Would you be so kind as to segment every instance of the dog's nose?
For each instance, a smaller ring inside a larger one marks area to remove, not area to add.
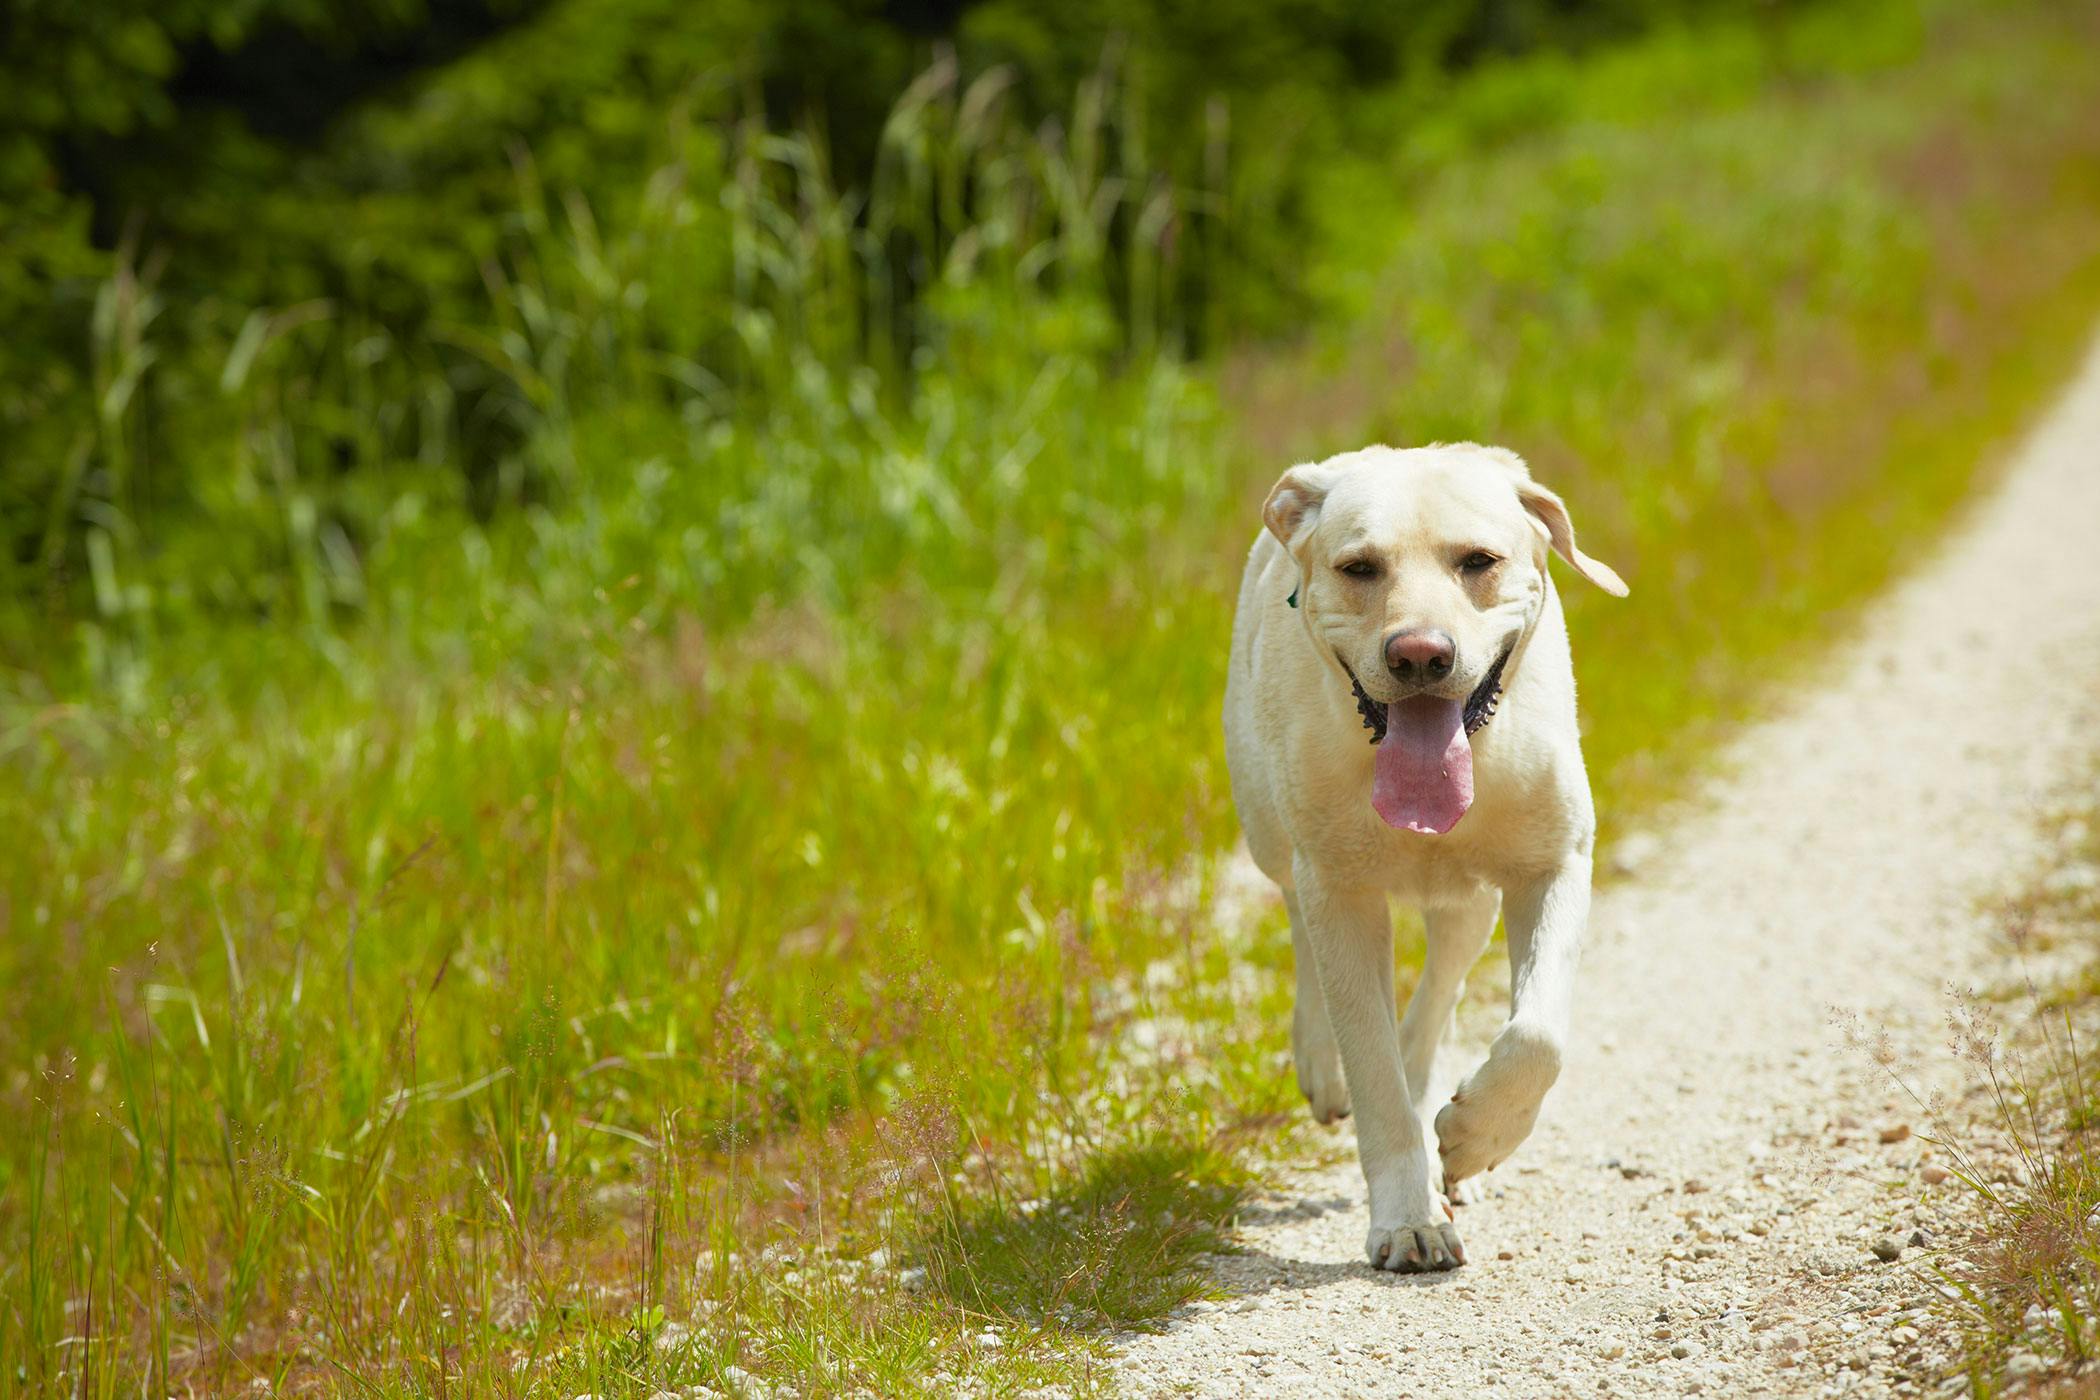
[[[1433,629],[1398,630],[1387,637],[1384,650],[1387,666],[1396,678],[1406,681],[1436,681],[1449,674],[1455,662],[1455,642],[1446,632]]]

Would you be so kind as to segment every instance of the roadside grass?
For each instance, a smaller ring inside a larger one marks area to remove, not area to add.
[[[1974,1126],[1951,1125],[1944,1130],[1955,1152],[1956,1174],[1976,1195],[1979,1224],[1941,1262],[1941,1313],[1962,1335],[1961,1369],[1971,1395],[2036,1394],[2070,1397],[2100,1393],[2100,1158],[2100,876],[2100,807],[2088,802],[2059,814],[2052,858],[2026,891],[2007,901],[2002,916],[2003,935],[2022,966],[2021,984],[1998,993],[1997,1004],[1964,1005],[1955,1016],[1955,1046],[1977,1074],[1984,1090]]]
[[[604,228],[554,197],[521,208],[531,248],[495,280],[489,326],[458,330],[494,370],[529,449],[516,512],[484,521],[403,473],[397,495],[354,503],[359,550],[337,543],[306,420],[363,380],[274,312],[227,363],[239,414],[221,535],[201,527],[157,555],[114,512],[97,560],[100,612],[47,665],[17,672],[0,729],[0,1065],[0,1395],[226,1392],[645,1396],[676,1384],[823,1394],[1106,1387],[1101,1332],[1157,1322],[1205,1287],[1198,1269],[1296,1105],[1285,1058],[1289,947],[1277,911],[1230,882],[1233,830],[1214,718],[1231,595],[1257,500],[1289,454],[1379,437],[1499,439],[1526,452],[1637,591],[1616,611],[1571,594],[1593,757],[1609,811],[1669,790],[1705,734],[1793,666],[1963,498],[1993,443],[2053,386],[2100,295],[2100,74],[2089,16],[2041,4],[1907,22],[1848,6],[1875,44],[1819,18],[1706,46],[1668,35],[1588,70],[1514,64],[1409,121],[1410,142],[1335,177],[1310,257],[1323,313],[1304,343],[1193,367],[1121,339],[1094,242],[1107,171],[1072,140],[1047,153],[1010,130],[970,138],[1015,201],[978,230],[936,224],[910,236],[955,273],[913,328],[915,374],[860,358],[872,279],[813,146],[747,133],[726,205],[696,160],[634,229]],[[726,246],[740,269],[737,349],[724,373],[666,355],[631,294]],[[111,364],[151,347],[148,289],[109,294]],[[968,86],[918,93],[906,131],[955,132]],[[229,624],[226,608],[276,589],[294,601],[282,623]],[[152,443],[119,408],[104,449]],[[1652,88],[1669,102],[1597,107]]]
[[[1230,1221],[1251,1179],[1240,1155],[1219,1143],[1139,1143],[1086,1159],[1080,1176],[1043,1197],[1019,1197],[1008,1189],[956,1206],[927,1251],[928,1284],[978,1315],[1036,1320],[1095,1331],[1158,1322],[1189,1297],[1186,1282],[1205,1256],[1228,1248]]]

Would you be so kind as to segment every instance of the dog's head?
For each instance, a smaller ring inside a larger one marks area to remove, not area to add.
[[[1460,444],[1408,450],[1372,448],[1291,469],[1277,482],[1264,507],[1264,522],[1299,565],[1297,602],[1312,638],[1346,668],[1371,703],[1386,710],[1373,803],[1390,824],[1428,832],[1447,831],[1471,800],[1469,731],[1486,722],[1508,658],[1540,612],[1549,548],[1592,583],[1622,597],[1627,587],[1613,570],[1578,549],[1567,510],[1557,495],[1533,480],[1521,458],[1503,449]]]

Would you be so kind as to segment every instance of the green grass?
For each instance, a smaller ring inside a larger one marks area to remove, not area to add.
[[[1986,1397],[2040,1384],[2050,1396],[2092,1395],[2093,1381],[2079,1375],[2100,1353],[2100,1075],[2093,1051],[2100,1028],[2100,807],[2086,800],[2058,814],[2049,858],[2027,888],[2005,902],[2000,922],[2020,976],[1993,999],[1965,1004],[1956,1014],[1954,1045],[1974,1074],[1982,1095],[1973,1113],[1937,1115],[1936,1130],[1952,1152],[1955,1175],[1975,1192],[1978,1221],[1940,1260],[1942,1318],[1963,1340],[1957,1363],[1972,1395]]]
[[[0,802],[0,1347],[0,1394],[215,1392],[263,1379],[315,1393],[633,1395],[750,1372],[804,1393],[1101,1385],[1099,1330],[1155,1322],[1204,1287],[1195,1269],[1296,1104],[1284,1058],[1289,948],[1272,911],[1219,923],[1213,858],[1234,838],[1214,720],[1232,589],[1260,495],[1291,454],[1385,437],[1498,439],[1525,452],[1636,591],[1624,606],[1570,597],[1605,819],[1671,788],[1710,732],[1803,659],[1965,496],[1991,452],[2064,372],[2100,294],[2100,76],[2089,19],[2025,4],[1913,26],[1888,9],[1650,41],[1590,66],[1521,64],[1360,121],[1395,133],[1320,194],[1306,272],[1319,312],[1305,339],[1189,367],[1108,245],[1147,216],[1150,185],[1111,180],[1114,104],[1096,92],[1053,147],[936,84],[896,124],[898,211],[1006,178],[971,216],[895,214],[894,236],[951,273],[906,325],[883,319],[887,282],[810,142],[704,131],[619,228],[528,184],[485,324],[445,330],[490,376],[480,390],[522,447],[485,501],[416,465],[453,450],[357,356],[418,355],[284,313],[230,316],[211,394],[154,418],[109,395],[76,487],[93,498],[94,617],[76,626],[15,619]],[[231,420],[223,469],[180,519],[123,510],[126,467]],[[150,286],[110,287],[98,341],[114,385],[153,357]],[[363,424],[399,470],[332,482],[329,439]],[[675,343],[680,296],[728,298],[734,342]]]

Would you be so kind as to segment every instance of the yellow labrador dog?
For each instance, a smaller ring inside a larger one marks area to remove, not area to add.
[[[1503,1161],[1527,1135],[1558,1072],[1590,897],[1594,817],[1579,741],[1570,648],[1546,557],[1549,546],[1587,580],[1621,597],[1627,589],[1615,571],[1578,550],[1566,507],[1508,450],[1460,443],[1402,451],[1378,446],[1290,469],[1270,492],[1239,596],[1223,715],[1232,788],[1254,862],[1282,888],[1292,925],[1298,977],[1292,1041],[1299,1085],[1323,1123],[1356,1111],[1358,1147],[1370,1198],[1369,1259],[1399,1272],[1453,1268],[1465,1258],[1443,1191]],[[1437,1051],[1452,1038],[1461,980],[1490,938],[1499,910],[1505,918],[1513,976],[1510,1015],[1483,1064],[1438,1107]],[[1419,904],[1428,929],[1421,982],[1396,1025],[1390,895]]]

